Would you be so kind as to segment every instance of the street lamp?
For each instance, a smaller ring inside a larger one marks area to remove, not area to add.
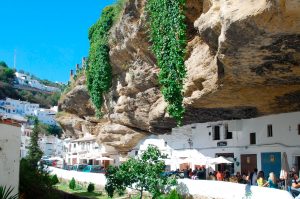
[[[192,142],[191,138],[190,138],[187,140],[190,147],[190,149],[191,149],[193,145],[193,140]]]

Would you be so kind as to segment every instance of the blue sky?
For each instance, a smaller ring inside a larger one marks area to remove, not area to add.
[[[9,66],[13,67],[14,59],[14,51],[16,51],[16,66],[17,70],[22,69],[42,79],[47,79],[52,81],[67,82],[69,78],[69,73],[70,69],[75,68],[75,64],[81,62],[81,58],[88,55],[89,42],[87,36],[88,28],[97,21],[103,8],[115,2],[115,0],[21,0],[0,0],[0,6],[1,10],[0,15],[0,59],[6,62]]]

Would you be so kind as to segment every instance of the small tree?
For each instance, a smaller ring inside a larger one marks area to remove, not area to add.
[[[74,178],[74,176],[69,183],[69,188],[73,190],[76,188],[76,182]]]
[[[31,134],[29,148],[29,150],[27,158],[29,162],[32,166],[33,168],[37,168],[37,164],[38,162],[41,158],[43,154],[43,153],[40,148],[38,144],[39,127],[39,123],[37,118],[34,118],[34,126],[33,130]]]
[[[55,173],[55,175],[51,177],[52,186],[53,185],[54,185],[58,183],[59,183],[59,181],[57,176]]]
[[[88,188],[87,186],[87,191],[91,193],[92,192],[95,190],[95,185],[93,183],[89,183]]]
[[[115,190],[123,190],[127,187],[140,191],[140,199],[143,195],[143,191],[149,191],[154,199],[161,195],[166,185],[176,185],[176,179],[170,179],[166,176],[162,175],[162,171],[163,173],[165,168],[165,162],[161,159],[165,157],[161,153],[157,147],[153,146],[149,146],[145,152],[139,157],[135,159],[132,158],[122,164],[121,164],[119,168],[115,167],[110,167],[107,171],[106,175],[107,179],[107,184],[104,186],[109,196],[112,197]]]

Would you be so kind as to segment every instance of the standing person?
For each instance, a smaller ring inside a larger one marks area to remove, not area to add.
[[[222,172],[218,171],[216,175],[217,180],[219,181],[223,181],[223,177],[224,179]]]
[[[262,186],[268,186],[270,188],[276,188],[277,190],[278,187],[277,183],[277,179],[274,173],[272,171],[269,175],[268,181]]]
[[[250,173],[250,175],[249,179],[250,185],[257,185],[257,171],[258,171],[256,167],[253,171],[253,172]]]
[[[188,167],[183,171],[184,175],[184,178],[189,178],[189,171]]]
[[[261,187],[264,187],[262,186],[267,183],[266,182],[264,175],[264,172],[262,171],[261,170],[258,174],[257,179],[257,185]]]

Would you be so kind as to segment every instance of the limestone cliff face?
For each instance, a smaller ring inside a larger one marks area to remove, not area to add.
[[[185,84],[185,96],[184,103],[187,109],[184,121],[185,125],[189,123],[254,117],[260,115],[300,110],[300,14],[299,10],[300,2],[296,0],[254,0],[250,1],[230,0],[187,0],[186,17],[188,28],[188,53],[186,59],[187,76]],[[149,134],[166,133],[177,124],[166,114],[166,105],[160,92],[157,79],[158,69],[155,58],[151,52],[148,34],[147,15],[144,11],[146,0],[128,0],[120,21],[112,28],[110,42],[111,47],[110,58],[113,69],[113,85],[110,93],[105,96],[106,103],[103,110],[106,114],[102,120],[97,120],[92,117],[93,112],[90,108],[86,87],[82,85],[70,91],[60,105],[61,109],[71,114],[57,118],[69,133],[79,135],[78,131],[88,131],[98,136],[99,141],[115,147],[122,152],[128,150],[136,144],[140,139]],[[79,99],[81,103],[74,106],[73,102]]]

